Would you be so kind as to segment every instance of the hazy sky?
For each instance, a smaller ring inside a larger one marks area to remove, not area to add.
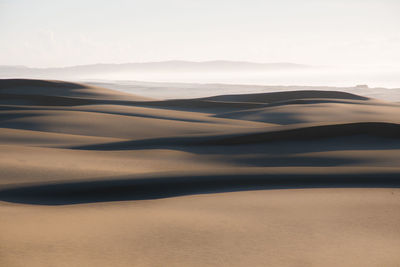
[[[288,62],[321,65],[347,65],[400,66],[400,0],[197,0],[52,0],[0,0],[0,65],[20,65],[46,67],[98,63],[116,63],[171,60],[240,60],[260,62]]]

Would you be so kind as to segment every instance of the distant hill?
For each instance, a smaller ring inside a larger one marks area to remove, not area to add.
[[[15,77],[47,77],[80,78],[84,76],[115,73],[132,73],[155,72],[211,72],[258,71],[287,70],[310,68],[310,66],[291,63],[260,63],[233,61],[206,61],[202,62],[180,61],[162,61],[160,62],[128,63],[120,64],[95,64],[64,67],[50,68],[32,68],[21,66],[0,66],[0,77],[4,78]]]

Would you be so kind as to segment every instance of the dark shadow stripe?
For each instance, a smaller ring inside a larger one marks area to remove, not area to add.
[[[344,137],[362,135],[366,136],[383,138],[400,139],[400,124],[380,122],[358,122],[356,123],[349,123],[311,126],[295,128],[271,130],[266,132],[245,133],[216,135],[209,135],[185,137],[175,137],[159,138],[117,142],[100,144],[71,147],[71,149],[92,150],[122,150],[158,148],[168,148],[194,146],[224,146],[243,145],[295,141],[313,141],[322,139]]]
[[[0,200],[9,202],[42,205],[65,205],[85,203],[131,200],[137,200],[156,199],[196,194],[216,193],[240,191],[256,190],[309,188],[400,188],[400,173],[383,174],[378,172],[369,174],[336,174],[288,175],[270,175],[266,174],[254,175],[217,175],[189,176],[154,178],[117,179],[38,185],[33,185],[10,188],[0,190]]]

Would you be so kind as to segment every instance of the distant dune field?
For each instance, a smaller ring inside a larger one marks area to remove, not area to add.
[[[5,79],[0,81],[0,266],[352,266],[398,266],[400,259],[400,189],[400,104],[347,92],[328,90],[297,90],[250,94],[239,94],[162,100],[134,95],[83,83],[45,80]]]

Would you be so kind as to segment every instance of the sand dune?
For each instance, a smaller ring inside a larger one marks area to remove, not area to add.
[[[61,81],[21,80],[0,80],[0,230],[0,266],[202,266],[209,265],[232,266],[395,266],[399,261],[400,233],[396,227],[399,219],[400,153],[400,105],[344,92],[311,90],[239,95],[227,95],[188,99],[158,100],[123,93],[99,87]]]
[[[107,100],[129,100],[134,101],[151,100],[148,98],[142,97],[106,89],[104,88],[82,84],[60,81],[35,80],[27,79],[8,79],[4,80],[1,80],[0,87],[0,95],[9,94],[13,95],[16,94],[25,95],[56,96],[62,97],[85,98]]]
[[[306,90],[299,90],[297,91],[276,92],[270,93],[228,95],[216,96],[204,98],[203,99],[216,101],[235,102],[245,102],[266,103],[270,103],[283,101],[287,101],[297,99],[312,99],[316,98],[339,99],[346,99],[363,100],[367,100],[368,98],[356,95],[349,93],[337,91],[328,91]]]
[[[400,111],[398,105],[394,105],[389,103],[372,101],[354,102],[337,102],[321,100],[312,102],[308,101],[286,103],[280,103],[276,105],[260,108],[229,112],[215,115],[220,118],[231,118],[240,119],[248,121],[256,121],[279,124],[315,123],[322,122],[365,122],[374,121],[399,122],[399,117],[395,115]]]

